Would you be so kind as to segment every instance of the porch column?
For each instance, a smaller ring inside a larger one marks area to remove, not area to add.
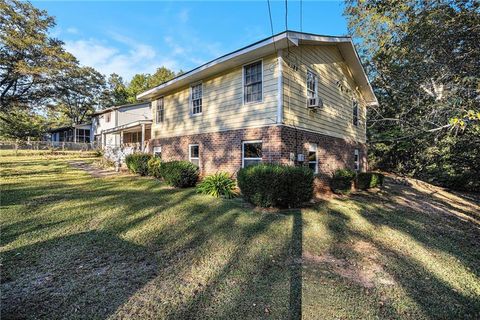
[[[124,139],[123,141],[124,134],[123,131],[124,130],[120,131],[120,146],[119,144],[120,148],[123,144]]]
[[[141,127],[142,131],[141,129],[141,151],[144,152],[144,148],[145,136],[145,124],[142,124]]]
[[[106,146],[106,134],[104,133],[102,133],[102,144],[105,149]]]
[[[76,143],[77,142],[76,139],[76,132],[77,130],[74,126],[73,131],[73,142]]]

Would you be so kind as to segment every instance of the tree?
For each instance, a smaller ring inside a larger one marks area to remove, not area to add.
[[[116,105],[127,104],[129,96],[126,85],[122,77],[115,73],[112,73],[109,77],[106,84],[106,89],[103,94],[101,106],[104,108]]]
[[[137,101],[136,96],[140,93],[147,90],[149,87],[149,81],[150,75],[148,74],[136,74],[129,83],[127,88],[128,96],[128,102],[129,102],[133,103]]]
[[[156,72],[149,77],[148,82],[148,87],[151,88],[155,87],[170,80],[176,76],[175,72],[167,68],[162,66],[163,67],[157,68]]]
[[[128,98],[127,100],[132,103],[137,101],[136,96],[141,93],[149,89],[157,86],[161,84],[170,80],[176,76],[175,72],[165,67],[157,68],[156,72],[152,75],[148,74],[136,74],[127,86]]]
[[[104,76],[91,67],[83,67],[76,65],[63,71],[61,77],[55,85],[56,97],[56,103],[52,106],[66,115],[70,120],[70,124],[76,124],[84,122],[100,105],[105,89],[105,81]]]
[[[0,139],[5,140],[20,140],[24,141],[30,138],[34,140],[40,140],[49,126],[46,118],[30,110],[12,110],[12,111],[0,118]]]
[[[439,172],[446,172],[447,176],[454,177],[467,171],[479,173],[471,165],[455,166],[456,156],[450,153],[463,153],[465,159],[473,157],[479,162],[478,153],[473,152],[470,142],[479,143],[480,97],[480,28],[480,4],[474,0],[433,1],[411,0],[347,0],[345,9],[350,31],[356,38],[360,54],[367,63],[366,68],[380,104],[369,111],[369,122],[368,135],[374,163],[380,167],[429,179],[436,179]],[[442,154],[445,161],[437,161]]]
[[[29,3],[16,0],[0,0],[0,112],[4,114],[15,107],[30,108],[41,105],[54,94],[52,84],[56,81],[59,71],[75,63],[75,58],[63,49],[61,41],[48,36],[48,32],[55,24],[54,19],[44,11],[35,8]]]

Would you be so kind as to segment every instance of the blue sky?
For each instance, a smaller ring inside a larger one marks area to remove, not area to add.
[[[67,50],[75,55],[82,64],[91,66],[107,75],[114,72],[118,73],[127,81],[136,73],[153,73],[156,68],[163,65],[176,71],[181,69],[187,71],[205,62],[271,35],[267,1],[214,1],[210,2],[192,1],[187,2],[173,1],[33,1],[34,6],[46,10],[56,18],[57,25],[51,34],[65,42]],[[303,31],[313,33],[332,35],[343,35],[347,33],[346,21],[342,15],[343,8],[341,1],[303,1]],[[285,27],[285,1],[271,1],[272,15],[275,33],[283,31]],[[300,1],[288,1],[288,29],[300,30]]]

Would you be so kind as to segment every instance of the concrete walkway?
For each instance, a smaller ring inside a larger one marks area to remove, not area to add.
[[[77,169],[80,169],[88,173],[94,177],[97,178],[107,177],[117,175],[120,173],[112,169],[102,169],[89,164],[82,161],[70,161],[69,164],[73,167]]]

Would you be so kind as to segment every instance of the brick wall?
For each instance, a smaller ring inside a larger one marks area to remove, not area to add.
[[[190,135],[176,137],[155,139],[150,141],[150,147],[162,146],[162,159],[166,161],[177,160],[188,160],[188,144],[198,144],[200,155],[200,169],[202,174],[210,174],[219,171],[226,171],[234,174],[241,168],[242,158],[242,141],[251,140],[263,140],[262,152],[263,162],[276,162],[286,164],[308,165],[307,157],[309,143],[317,143],[317,156],[320,180],[326,181],[336,169],[347,167],[354,169],[354,149],[358,148],[360,152],[360,166],[362,170],[367,170],[366,151],[366,145],[307,131],[284,126],[271,126],[269,127],[244,129],[221,132]],[[291,153],[297,154],[302,152],[305,156],[305,163],[299,163],[291,160]]]

